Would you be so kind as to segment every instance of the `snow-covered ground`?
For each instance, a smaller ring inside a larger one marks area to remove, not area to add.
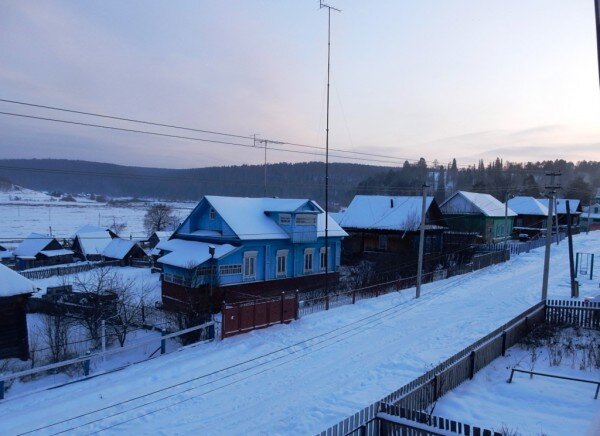
[[[34,191],[27,190],[23,197],[18,193],[12,191],[6,192],[0,192],[0,240],[20,240],[32,232],[47,233],[52,229],[52,235],[61,238],[70,238],[81,227],[88,224],[106,227],[110,226],[115,222],[128,224],[121,236],[127,237],[131,235],[137,237],[147,236],[143,226],[143,218],[150,203],[127,203],[115,205],[94,202],[77,196],[76,202],[57,201],[54,197]],[[192,202],[175,202],[169,203],[174,209],[174,213],[183,220],[197,204]],[[19,196],[20,200],[15,200],[15,196]]]
[[[542,248],[515,258],[511,261],[469,274],[425,285],[421,299],[415,300],[411,289],[304,317],[298,321],[187,349],[113,373],[18,399],[5,401],[0,408],[0,433],[11,434],[32,431],[43,435],[68,430],[80,435],[103,430],[112,433],[155,434],[313,434],[334,424],[388,394],[491,331],[540,300],[543,252]],[[563,242],[559,247],[553,246],[549,297],[568,298],[569,292],[567,243]],[[574,237],[576,251],[598,252],[600,231]],[[597,292],[597,284],[583,283],[582,296]]]
[[[436,405],[434,414],[498,431],[509,430],[511,435],[549,435],[586,434],[596,414],[600,414],[600,400],[593,399],[597,385],[537,376],[530,378],[528,374],[515,373],[512,383],[507,383],[512,367],[539,372],[582,379],[600,381],[600,368],[596,366],[600,356],[589,358],[590,343],[594,343],[597,354],[600,335],[597,331],[575,331],[568,329],[558,333],[557,338],[563,345],[554,344],[549,348],[543,345],[539,347],[515,346],[508,350],[506,356],[495,360],[477,374],[473,380],[465,382],[441,398]]]

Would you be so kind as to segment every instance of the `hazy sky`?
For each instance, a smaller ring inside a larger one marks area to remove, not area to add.
[[[592,0],[404,0],[376,1],[330,0],[344,12],[332,15],[331,147],[445,162],[455,156],[464,164],[497,156],[518,161],[560,158],[600,160],[600,93],[598,80]],[[0,4],[0,97],[174,124],[324,146],[327,14],[318,8],[318,0],[160,1],[33,1],[3,0]],[[186,167],[262,162],[262,151],[66,125],[0,116],[0,158],[36,157],[71,158],[147,166]],[[82,121],[81,117],[0,103],[0,110]],[[322,157],[272,151],[269,161],[318,160]],[[86,118],[88,122],[125,126],[119,122]],[[166,129],[143,127],[158,132]]]

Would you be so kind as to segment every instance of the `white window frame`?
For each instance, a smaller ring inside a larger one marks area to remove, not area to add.
[[[279,214],[279,224],[282,225],[291,225],[291,222],[292,218],[291,214],[283,213],[284,214]]]
[[[210,220],[215,220],[216,218],[216,210],[212,207],[211,207],[209,212],[209,216]]]
[[[323,262],[324,259],[327,259],[326,251],[326,247],[321,247],[320,250],[320,254],[319,261],[320,269],[321,271],[325,271],[327,269],[326,265],[327,267],[326,263]]]
[[[314,269],[314,248],[307,248],[304,250],[303,263],[303,270],[305,274],[313,273]],[[306,268],[307,264],[307,259],[309,255],[310,257],[310,268],[308,269]]]
[[[256,277],[258,251],[249,251],[244,253],[243,272],[242,270],[244,279],[255,279]],[[252,265],[252,271],[248,271],[250,270],[249,266]]]
[[[297,214],[296,217],[296,225],[316,225],[317,219],[316,215],[314,214]]]
[[[278,250],[276,254],[276,276],[279,277],[287,277],[287,270],[288,256],[289,250]],[[283,259],[283,270],[280,270],[280,259]]]
[[[226,275],[241,275],[243,271],[243,265],[241,264],[232,264],[230,265],[222,265],[219,270],[220,274],[221,275],[225,276]]]

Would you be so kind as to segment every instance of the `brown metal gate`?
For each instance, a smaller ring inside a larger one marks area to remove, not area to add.
[[[222,318],[223,322],[222,333],[222,338],[226,338],[260,328],[264,328],[274,324],[287,323],[298,318],[298,299],[297,292],[293,294],[283,294],[279,297],[257,299],[236,303],[223,303],[222,310]]]

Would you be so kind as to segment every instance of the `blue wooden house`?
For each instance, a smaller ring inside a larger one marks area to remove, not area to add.
[[[283,292],[318,288],[324,284],[326,270],[331,284],[337,282],[339,274],[341,239],[347,235],[333,219],[328,219],[329,250],[325,250],[325,212],[316,202],[305,199],[251,198],[205,196],[175,232],[168,241],[160,242],[157,246],[162,255],[157,261],[163,266],[162,285],[163,304],[168,308],[187,308],[191,305],[219,305],[223,300],[232,301],[279,295]]]

